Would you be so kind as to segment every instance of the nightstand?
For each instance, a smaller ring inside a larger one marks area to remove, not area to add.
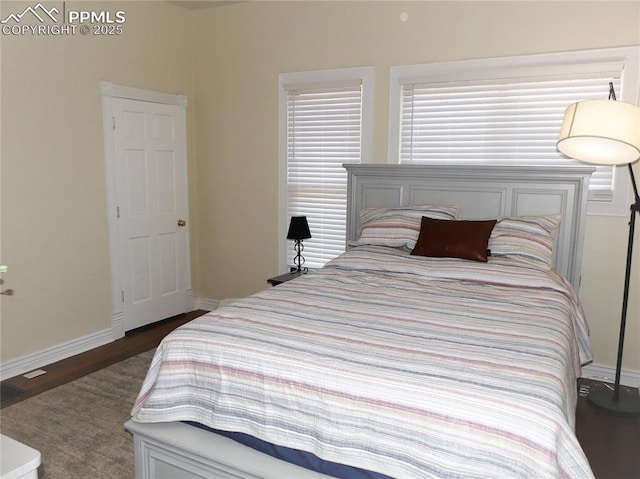
[[[34,449],[4,435],[0,435],[0,450],[2,457],[2,462],[0,465],[0,479],[37,479],[38,475],[37,471],[38,467],[41,463],[41,453]]]
[[[294,271],[285,273],[275,277],[270,278],[266,281],[273,286],[276,286],[283,283],[296,278],[300,276],[305,273],[301,271]]]

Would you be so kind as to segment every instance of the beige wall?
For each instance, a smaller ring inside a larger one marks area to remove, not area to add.
[[[394,65],[640,44],[640,2],[376,2],[249,2],[192,12],[161,2],[121,2],[121,9],[127,12],[126,35],[121,38],[2,38],[2,261],[12,268],[4,277],[17,296],[2,299],[2,362],[110,327],[109,272],[102,135],[98,81],[189,95],[189,155],[194,297],[217,299],[247,295],[266,286],[265,279],[278,272],[278,197],[278,73],[365,65],[375,67],[373,161],[386,162],[389,68]],[[613,365],[615,358],[628,220],[618,217],[589,217],[587,228],[582,297],[591,327],[597,363]],[[636,257],[625,366],[640,371],[640,263]],[[117,9],[113,2],[90,2],[90,9]],[[13,3],[2,2],[2,14],[21,9]],[[400,22],[401,11],[409,14],[408,22]]]
[[[103,80],[128,86],[191,95],[193,79],[191,16],[183,9],[167,3],[119,2],[67,2],[66,9],[126,11],[123,35],[106,37],[79,36],[2,36],[2,112],[1,150],[2,160],[2,262],[9,266],[5,286],[16,290],[13,297],[1,296],[1,359],[5,361],[104,330],[111,327],[110,276],[107,228],[104,150],[99,82]],[[4,2],[0,5],[2,18],[38,2]],[[62,2],[44,2],[48,7],[55,6],[62,12]]]
[[[278,159],[277,90],[278,73],[357,66],[375,66],[373,161],[387,161],[387,141],[389,68],[395,65],[618,46],[640,43],[640,3],[590,2],[392,2],[267,2],[245,3],[203,12],[196,17],[196,75],[199,215],[201,246],[198,294],[216,298],[249,294],[265,286],[264,280],[278,271],[277,251],[278,229]],[[596,362],[609,365],[615,364],[627,230],[627,218],[592,217],[588,219],[582,297],[591,326]],[[625,359],[625,367],[640,371],[639,288],[640,266],[637,253]],[[407,23],[400,20],[401,11],[410,14]]]

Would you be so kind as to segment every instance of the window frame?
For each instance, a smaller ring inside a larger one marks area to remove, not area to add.
[[[500,78],[514,78],[552,72],[564,73],[568,75],[605,69],[612,64],[623,64],[621,91],[617,92],[619,101],[637,104],[640,93],[640,45],[631,46],[563,52],[455,61],[403,66],[394,66],[390,69],[388,163],[400,163],[401,105],[402,85],[408,81],[444,82],[465,79],[476,81]],[[614,172],[613,198],[609,200],[589,200],[588,205],[588,214],[601,215],[623,216],[628,213],[630,182],[627,168],[617,166]],[[608,85],[603,85],[603,99],[607,99]]]
[[[289,263],[286,234],[288,225],[287,201],[288,203],[287,172],[287,102],[288,94],[285,85],[296,84],[328,84],[338,81],[362,81],[361,142],[361,156],[360,163],[371,163],[372,153],[373,107],[373,91],[374,67],[367,66],[365,67],[357,67],[299,72],[285,73],[279,74],[279,119],[278,124],[279,134],[279,171],[278,244],[278,263],[280,272],[287,272]]]

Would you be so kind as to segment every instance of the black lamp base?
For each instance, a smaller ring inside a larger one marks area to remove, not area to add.
[[[640,395],[637,389],[629,391],[624,387],[619,390],[619,397],[617,401],[614,401],[613,396],[614,390],[607,388],[601,388],[591,389],[588,395],[588,402],[594,406],[607,411],[613,414],[624,416],[636,416],[640,415]]]

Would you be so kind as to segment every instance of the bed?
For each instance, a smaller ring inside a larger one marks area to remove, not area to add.
[[[190,322],[169,335],[158,348],[126,428],[134,434],[136,478],[389,478],[593,478],[574,433],[576,382],[581,366],[591,360],[586,324],[576,294],[579,287],[589,167],[496,167],[348,165],[347,251],[320,270],[263,291]],[[494,220],[488,241],[477,247],[483,259],[410,254],[434,241],[424,233],[450,227],[486,226],[487,220]],[[529,238],[530,229],[550,232],[549,238]],[[525,253],[515,244],[526,237]],[[422,221],[416,232],[415,217]]]

